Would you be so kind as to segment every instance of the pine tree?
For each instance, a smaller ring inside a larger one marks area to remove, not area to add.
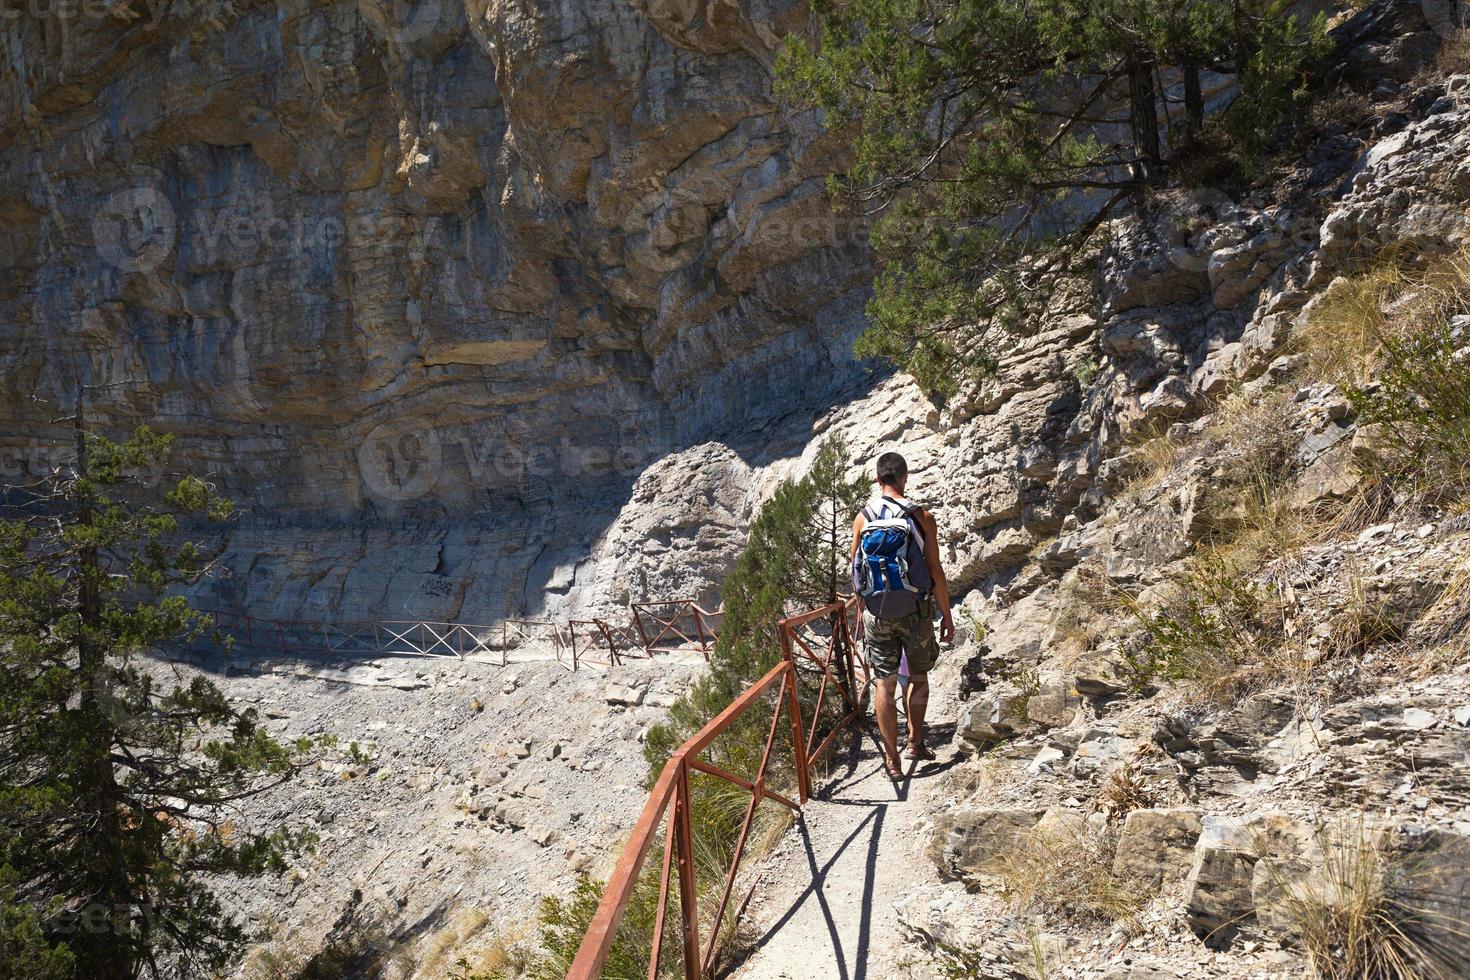
[[[866,481],[847,479],[849,459],[842,437],[833,435],[821,445],[807,474],[799,480],[782,481],[751,523],[747,544],[721,589],[724,618],[711,659],[711,670],[670,712],[669,721],[652,729],[644,746],[654,778],[673,749],[772,667],[782,656],[775,623],[784,616],[828,604],[846,589],[851,523],[869,490]],[[757,733],[756,748],[765,737],[758,716],[752,716],[751,730]],[[722,750],[733,752],[742,739],[726,737],[721,739]]]
[[[285,831],[244,832],[231,821],[230,805],[289,778],[303,763],[308,744],[282,745],[260,728],[254,709],[236,710],[215,685],[201,678],[165,689],[139,660],[142,653],[204,634],[210,623],[167,589],[199,574],[205,562],[201,548],[185,534],[183,520],[222,521],[231,505],[193,475],[156,487],[145,475],[163,472],[172,439],[141,427],[120,445],[85,431],[80,398],[75,419],[75,466],[28,488],[7,488],[7,518],[0,523],[0,892],[6,898],[0,933],[0,976],[71,977],[112,980],[169,972],[185,976],[209,976],[233,961],[246,937],[205,882],[205,876],[284,870],[284,855],[301,840]]]
[[[933,395],[951,394],[967,376],[994,367],[997,338],[1042,307],[1052,274],[1104,221],[1169,183],[1171,159],[1205,126],[1201,72],[1235,75],[1240,93],[1225,114],[1227,126],[1243,147],[1264,145],[1326,40],[1323,18],[1303,24],[1278,0],[815,0],[816,41],[790,38],[777,65],[780,89],[798,103],[822,108],[832,129],[852,135],[853,161],[846,174],[832,180],[834,195],[876,217],[872,240],[881,265],[868,308],[872,324],[859,340],[858,353],[893,360]],[[1184,111],[1176,133],[1162,123],[1182,101]],[[1165,96],[1177,84],[1183,96]]]

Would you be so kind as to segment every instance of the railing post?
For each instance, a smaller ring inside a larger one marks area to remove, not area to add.
[[[793,745],[793,756],[798,777],[799,801],[803,806],[808,802],[810,791],[810,781],[804,727],[802,722],[798,688],[799,676],[794,660],[789,629],[784,625],[779,628],[783,658],[789,672],[789,700]]]
[[[609,667],[618,665],[618,653],[616,643],[607,627],[606,622],[598,618],[595,622],[599,631],[601,632],[608,645],[609,651]]]
[[[630,603],[629,607],[630,611],[630,615],[640,638],[641,644],[646,652],[651,652],[651,645],[643,625],[638,603]]]
[[[848,705],[857,706],[857,693],[853,668],[851,647],[848,641],[846,624],[847,612],[845,605],[833,614],[830,627],[832,632],[833,659],[837,660],[836,671],[839,683],[843,689]]]
[[[692,841],[689,782],[689,769],[686,761],[681,755],[678,764],[675,807],[672,817],[678,822],[677,831],[682,929],[686,980],[701,980],[701,963],[699,953],[699,925],[697,917],[697,888]]]
[[[698,605],[691,601],[689,605],[692,612],[701,651],[707,658],[708,650],[703,623],[703,617]]]

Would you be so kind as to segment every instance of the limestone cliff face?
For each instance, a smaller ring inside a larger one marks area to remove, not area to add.
[[[767,0],[670,4],[651,0],[443,0],[316,3],[195,1],[7,19],[0,84],[0,211],[7,227],[0,287],[0,353],[7,474],[27,473],[65,454],[50,423],[86,383],[93,423],[115,431],[145,420],[178,434],[183,457],[247,506],[234,549],[260,555],[215,590],[279,613],[398,611],[489,617],[536,602],[543,586],[567,578],[544,542],[586,542],[600,531],[603,502],[621,503],[642,466],[666,452],[828,394],[852,376],[845,342],[858,322],[867,263],[863,227],[831,212],[821,186],[838,149],[811,118],[792,118],[772,99],[769,66],[780,37],[799,26],[803,7]]]

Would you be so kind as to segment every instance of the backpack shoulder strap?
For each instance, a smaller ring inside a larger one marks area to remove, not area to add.
[[[922,525],[917,516],[923,513],[923,508],[915,506],[908,506],[891,497],[884,495],[882,499],[897,507],[911,520],[922,542],[926,536]]]

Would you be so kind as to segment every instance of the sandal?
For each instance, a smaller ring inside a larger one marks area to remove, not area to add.
[[[902,766],[894,764],[885,760],[884,764],[887,775],[891,780],[898,781],[904,777]]]
[[[922,744],[915,746],[910,746],[905,753],[906,757],[910,759],[926,761],[934,761],[937,757],[934,752]]]

